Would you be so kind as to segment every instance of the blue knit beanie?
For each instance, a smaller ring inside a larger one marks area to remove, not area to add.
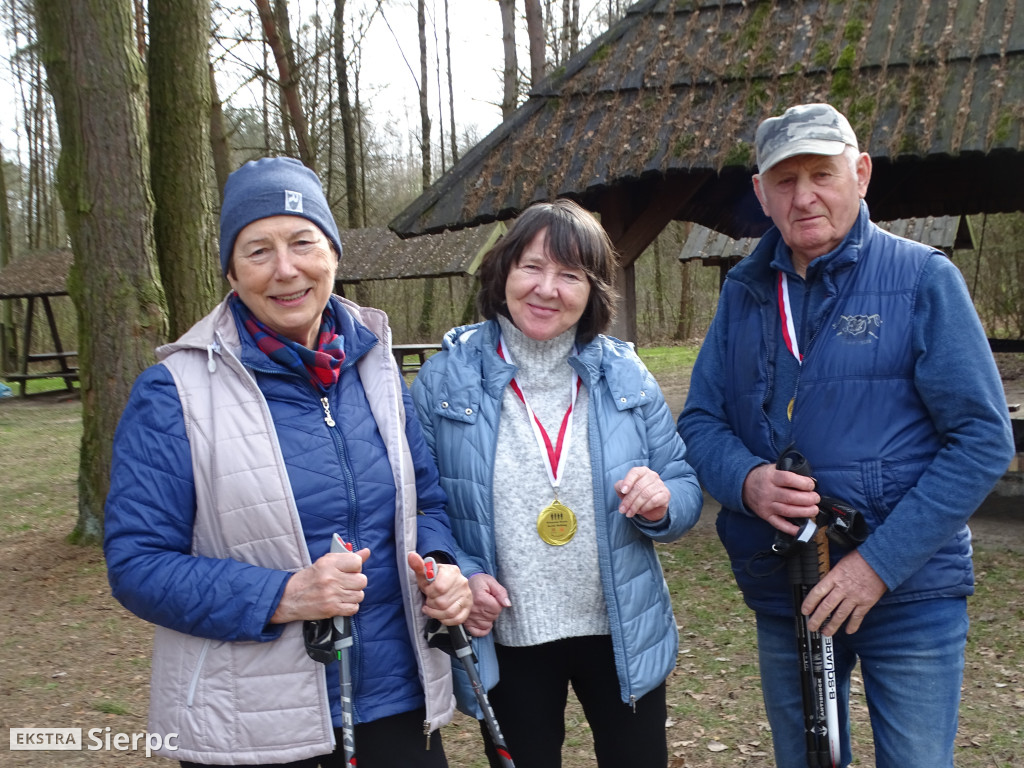
[[[340,259],[342,249],[338,229],[323,191],[321,183],[316,174],[296,159],[288,157],[268,157],[246,163],[231,174],[225,185],[220,220],[220,256],[223,274],[227,274],[228,265],[237,236],[246,226],[260,219],[280,215],[293,215],[305,218],[315,224],[333,244]]]

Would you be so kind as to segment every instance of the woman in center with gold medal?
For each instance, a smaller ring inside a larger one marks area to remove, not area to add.
[[[665,681],[675,664],[679,640],[668,590],[653,543],[675,541],[699,519],[703,496],[659,387],[630,345],[602,334],[613,314],[615,255],[607,235],[593,216],[567,199],[528,207],[483,260],[477,304],[485,322],[453,329],[445,337],[442,351],[428,359],[412,387],[414,400],[449,499],[448,510],[463,572],[469,579],[475,602],[468,622],[482,678],[513,761],[526,768],[560,767],[565,707],[570,684],[590,724],[599,767],[663,768],[667,765]],[[481,717],[467,679],[453,661],[460,709]],[[481,728],[492,767],[500,765],[486,728]]]

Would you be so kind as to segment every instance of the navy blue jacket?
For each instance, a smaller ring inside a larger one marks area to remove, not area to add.
[[[331,301],[347,353],[338,380],[326,396],[337,429],[326,425],[320,395],[305,378],[271,361],[236,320],[241,346],[237,355],[256,382],[272,415],[311,562],[328,552],[332,533],[338,532],[357,550],[367,546],[372,555],[362,568],[368,579],[364,601],[354,619],[353,675],[356,722],[367,722],[424,706],[423,691],[409,636],[396,562],[404,561],[404,553],[396,553],[395,486],[384,443],[374,420],[355,363],[380,341],[336,300]],[[231,642],[269,642],[280,638],[284,625],[268,623],[282,596],[289,573],[231,560],[191,556],[196,497],[196,479],[178,391],[168,368],[158,363],[140,374],[118,427],[106,513],[105,550],[113,595],[142,619],[191,635]],[[416,471],[418,552],[443,552],[455,563],[454,544],[444,507],[446,500],[408,392],[403,386],[407,438]],[[337,663],[326,671],[334,725],[341,726]]]
[[[1014,451],[1004,393],[987,341],[959,271],[940,251],[889,234],[871,223],[863,203],[856,224],[837,249],[811,262],[805,282],[793,271],[789,251],[773,227],[751,255],[730,271],[722,290],[717,313],[694,368],[688,399],[678,425],[702,484],[724,505],[717,525],[747,603],[754,609],[782,615],[793,611],[784,569],[769,577],[747,567],[752,557],[770,549],[775,529],[743,507],[741,486],[750,469],[775,459],[790,442],[808,458],[821,494],[840,498],[864,512],[871,533],[859,551],[888,587],[884,603],[973,593],[969,518],[1005,470]],[[787,271],[803,362],[797,366],[782,342],[776,283],[779,270]],[[785,417],[785,404],[794,401],[791,423]],[[833,561],[846,553],[832,546]]]

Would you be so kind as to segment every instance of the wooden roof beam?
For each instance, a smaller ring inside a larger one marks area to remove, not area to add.
[[[619,255],[616,283],[620,296],[615,319],[610,330],[613,335],[621,339],[635,342],[637,337],[634,262],[670,222],[676,218],[697,192],[715,174],[708,172],[703,174],[675,175],[660,178],[652,186],[624,185],[606,189],[597,198],[593,206],[601,216],[602,223]]]

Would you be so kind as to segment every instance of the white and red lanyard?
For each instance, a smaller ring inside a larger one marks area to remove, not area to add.
[[[570,403],[561,423],[556,443],[553,445],[547,432],[534,412],[514,376],[510,384],[512,389],[525,406],[529,419],[549,476],[549,480],[557,496],[557,492],[565,460],[569,452],[568,448],[571,443],[572,423],[571,416],[582,381],[574,370],[572,383]],[[502,339],[499,340],[497,352],[508,363]]]
[[[787,275],[781,271],[779,273],[778,286],[779,310],[782,323],[782,333],[787,347],[798,363],[802,363],[803,356],[800,350],[790,302]]]

